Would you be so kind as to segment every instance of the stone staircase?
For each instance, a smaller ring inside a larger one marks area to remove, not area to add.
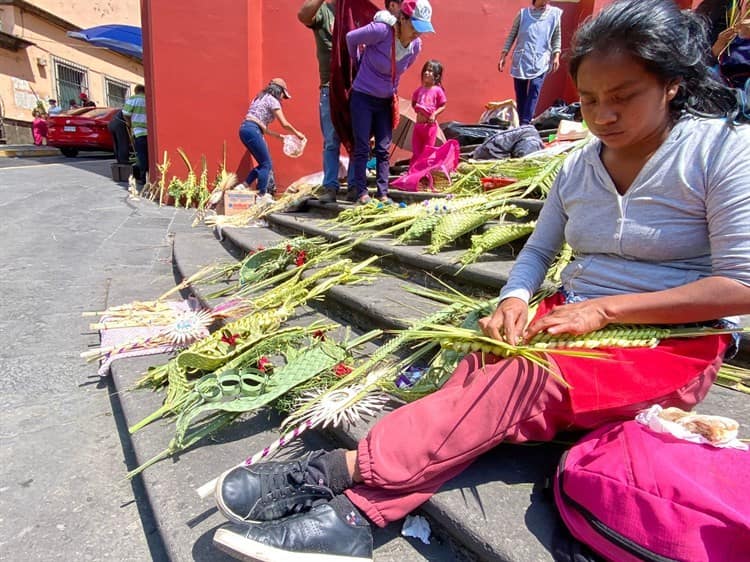
[[[490,560],[516,562],[552,561],[555,539],[563,533],[546,484],[567,444],[563,442],[525,446],[503,445],[480,457],[468,470],[448,483],[420,509],[432,524],[434,539],[430,546],[399,537],[400,522],[375,531],[375,562],[423,560]],[[371,284],[333,287],[322,301],[308,304],[290,322],[301,325],[322,319],[349,327],[357,334],[374,328],[399,329],[441,307],[437,303],[406,290],[440,286],[436,278],[475,295],[494,296],[505,282],[520,244],[494,251],[459,272],[460,267],[453,263],[466,247],[467,240],[459,240],[455,247],[434,256],[424,254],[424,245],[396,246],[390,237],[370,239],[356,247],[356,257],[381,256],[376,265],[384,270]],[[225,556],[210,545],[213,532],[223,521],[210,500],[202,502],[192,490],[276,439],[279,417],[263,411],[206,442],[146,470],[141,477],[159,532],[171,560],[226,560]],[[176,230],[173,248],[173,265],[177,282],[211,263],[240,259],[250,251],[300,234],[322,236],[333,242],[341,239],[349,233],[326,222],[348,204],[323,205],[312,199],[295,211],[268,216],[268,228],[224,228],[222,242],[208,228],[189,229],[185,223]],[[159,407],[161,396],[147,391],[124,392],[148,366],[162,363],[165,358],[144,357],[114,362],[113,376],[127,426]],[[310,433],[279,456],[295,456],[312,448],[340,446],[352,447],[366,432],[372,421],[321,433]],[[717,386],[698,410],[731,416],[741,421],[745,435],[750,427],[750,397]],[[132,437],[132,469],[164,448],[170,439],[171,426],[158,422]],[[412,201],[432,195],[392,193],[394,199]],[[739,361],[748,361],[750,347],[745,340]],[[210,305],[200,286],[193,295]],[[539,204],[524,202],[533,214],[538,212]]]

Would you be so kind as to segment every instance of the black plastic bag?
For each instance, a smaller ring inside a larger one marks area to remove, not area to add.
[[[566,105],[554,105],[548,108],[531,122],[537,130],[546,130],[557,129],[561,120],[578,121],[582,121],[579,102]]]
[[[482,124],[467,124],[453,121],[443,124],[441,127],[445,135],[446,139],[455,139],[461,146],[481,144],[499,132],[507,129],[507,125],[503,124],[498,125]]]

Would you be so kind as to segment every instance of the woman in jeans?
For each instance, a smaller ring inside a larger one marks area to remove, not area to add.
[[[431,21],[432,10],[428,0],[407,0],[402,3],[398,19],[394,27],[380,21],[376,21],[347,33],[346,40],[350,54],[356,58],[359,47],[364,46],[364,52],[359,61],[357,74],[352,86],[350,101],[354,141],[353,162],[353,186],[357,192],[357,202],[364,205],[371,200],[367,192],[366,165],[369,158],[371,135],[375,140],[374,152],[377,164],[377,199],[388,203],[389,151],[392,139],[393,124],[392,120],[393,100],[401,76],[415,61],[421,50],[420,34],[434,31]]]
[[[273,197],[267,193],[269,177],[272,167],[272,163],[267,143],[264,138],[265,133],[283,141],[284,135],[269,130],[268,125],[277,118],[281,126],[301,140],[305,140],[305,135],[298,130],[285,118],[281,105],[281,99],[291,99],[284,80],[280,78],[274,78],[255,98],[251,103],[244,121],[241,126],[239,132],[240,139],[258,164],[251,170],[243,184],[246,189],[252,182],[257,180],[257,189],[259,196],[258,203],[269,203],[273,201]]]

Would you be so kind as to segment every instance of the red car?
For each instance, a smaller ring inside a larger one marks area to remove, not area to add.
[[[118,108],[102,107],[83,107],[48,117],[47,121],[48,125],[47,142],[49,146],[57,147],[66,157],[74,157],[82,150],[89,150],[114,151],[112,136],[108,128],[108,124],[119,110]]]

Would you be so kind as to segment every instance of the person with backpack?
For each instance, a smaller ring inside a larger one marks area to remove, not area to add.
[[[711,78],[708,66],[708,46],[702,20],[668,0],[617,0],[580,26],[571,48],[569,69],[580,95],[582,115],[596,138],[566,159],[540,214],[534,232],[519,255],[493,314],[480,320],[480,328],[489,337],[511,344],[524,343],[539,333],[582,335],[615,324],[731,326],[727,318],[750,313],[750,174],[750,125],[736,125],[724,116],[736,110],[737,99],[731,90]],[[237,556],[254,552],[254,560],[308,559],[321,550],[363,561],[372,559],[371,522],[379,527],[408,515],[482,454],[502,442],[550,441],[562,430],[598,428],[611,421],[630,419],[652,404],[689,410],[707,394],[726,353],[734,347],[732,336],[711,334],[695,338],[663,338],[656,347],[605,348],[609,360],[548,354],[551,372],[522,357],[500,358],[473,352],[465,357],[442,388],[381,418],[354,450],[315,451],[300,459],[238,467],[220,476],[216,490],[217,505],[232,522],[217,530],[214,542]],[[575,259],[564,269],[560,291],[542,300],[531,323],[528,301],[539,288],[564,241],[573,247]]]

